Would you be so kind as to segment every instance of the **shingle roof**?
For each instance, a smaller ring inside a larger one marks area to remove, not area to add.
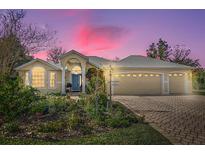
[[[114,61],[99,57],[95,56],[89,56],[89,62],[94,65],[98,67],[106,66],[111,65],[114,67],[123,68],[175,68],[188,69],[192,69],[192,67],[188,66],[165,61],[156,59],[143,56],[139,55],[131,55],[119,61]]]
[[[91,64],[99,68],[106,67],[107,67],[110,65],[114,66],[112,67],[123,68],[171,68],[188,69],[193,69],[192,67],[188,66],[165,61],[147,57],[139,55],[131,55],[119,61],[114,61],[100,57],[94,56],[85,56],[79,53],[79,55],[85,57],[88,61]],[[32,61],[20,66],[16,68],[17,70],[32,63],[36,61],[39,61],[52,67],[56,69],[62,69],[62,67],[60,63],[58,64],[52,63],[54,62],[49,62],[39,59],[34,59]],[[71,51],[63,55],[63,57],[72,53],[77,53],[78,55],[78,52],[74,50],[71,50]]]
[[[55,64],[51,62],[43,61],[45,60],[40,59],[36,58],[38,59],[34,59],[29,62],[24,64],[20,66],[15,68],[16,70],[20,70],[20,69],[29,65],[35,62],[39,62],[47,65],[57,70],[61,70],[62,68],[60,64]]]
[[[191,69],[191,67],[189,66],[178,64],[170,62],[167,62],[165,61],[152,58],[139,55],[131,55],[115,63],[116,68],[117,67],[121,67],[138,68],[184,68]]]
[[[95,65],[95,66],[100,68],[103,66],[101,65],[106,65],[110,64],[111,60],[106,59],[101,57],[93,56],[88,56],[89,62],[90,63],[93,65]]]
[[[51,61],[48,61],[46,62],[60,69],[62,69],[61,63],[57,63],[57,64]]]

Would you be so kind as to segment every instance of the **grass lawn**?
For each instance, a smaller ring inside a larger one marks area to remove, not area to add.
[[[111,145],[115,144],[116,145],[120,144],[127,145],[138,145],[136,144],[146,145],[155,144],[153,145],[160,144],[171,144],[169,140],[168,140],[158,132],[152,128],[152,127],[147,124],[143,124],[137,123],[139,124],[134,124],[131,126],[127,128],[121,128],[115,129],[109,132],[102,133],[95,135],[89,135],[82,137],[72,138],[67,140],[55,141],[51,141],[41,140],[30,138],[6,138],[0,137],[0,144],[69,144],[67,145],[74,144],[78,144],[82,145],[87,144],[106,144]]]

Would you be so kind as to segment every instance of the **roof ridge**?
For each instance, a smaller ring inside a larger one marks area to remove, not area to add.
[[[106,60],[111,61],[111,60],[103,57],[97,56],[87,56],[88,58],[92,57],[99,58]]]
[[[155,64],[160,65],[163,67],[163,65],[169,65],[169,67],[184,67],[188,68],[189,66],[181,64],[171,62],[167,61],[166,61],[159,59],[154,58],[140,55],[130,55],[122,59],[118,62],[116,63],[123,65],[129,65],[127,64],[133,65],[137,65],[133,63],[139,63],[139,65],[145,65],[147,64],[151,66],[153,62],[154,66]]]
[[[128,55],[127,57],[123,58],[119,61],[117,62],[119,62],[131,57],[142,57],[147,58],[145,56],[141,55],[136,55],[132,54],[134,55]]]

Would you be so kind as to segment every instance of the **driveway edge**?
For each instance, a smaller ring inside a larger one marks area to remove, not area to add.
[[[173,144],[177,145],[181,145],[175,138],[171,136],[163,130],[153,123],[150,123],[146,121],[146,118],[145,121],[146,122],[152,127],[156,130],[166,138]],[[126,106],[122,103],[119,101],[119,103],[123,105],[123,106],[127,108],[131,111],[137,116],[141,117],[145,117],[145,116],[139,113],[136,113],[138,112],[131,107],[129,106],[131,105],[125,104],[128,106]]]

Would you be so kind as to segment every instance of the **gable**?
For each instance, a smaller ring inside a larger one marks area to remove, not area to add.
[[[80,53],[74,50],[72,50],[68,52],[61,56],[60,60],[63,65],[65,66],[68,62],[68,61],[72,62],[76,63],[74,62],[79,63],[86,63],[88,60],[88,58]]]
[[[60,70],[62,69],[58,67],[45,61],[39,59],[35,59],[31,61],[20,66],[14,69],[17,70],[30,70],[34,67],[42,67],[47,70]]]

